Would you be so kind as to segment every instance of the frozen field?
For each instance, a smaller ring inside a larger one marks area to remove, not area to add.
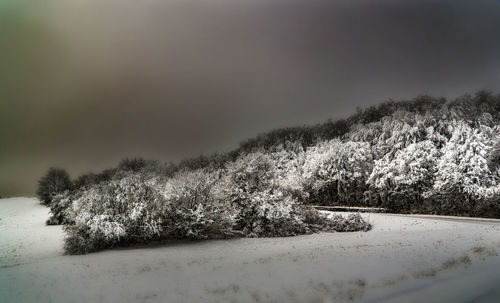
[[[48,216],[48,209],[38,204],[36,199],[15,198],[0,200],[0,302],[211,302],[468,302],[500,302],[500,293],[496,288],[500,283],[500,221],[424,216],[408,216],[377,214],[363,214],[374,226],[373,231],[350,233],[325,233],[287,238],[240,239],[197,242],[180,242],[158,246],[106,251],[83,256],[65,256],[62,251],[63,233],[60,227],[47,227],[44,223]]]

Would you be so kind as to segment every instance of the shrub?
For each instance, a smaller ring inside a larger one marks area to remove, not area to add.
[[[307,225],[303,220],[302,216],[297,210],[296,203],[290,196],[283,196],[280,192],[276,193],[268,191],[258,192],[249,195],[244,204],[240,203],[240,225],[247,236],[254,237],[290,236],[300,234],[309,233]]]
[[[50,209],[51,217],[47,220],[46,225],[56,225],[72,223],[70,217],[68,213],[68,210],[72,204],[72,202],[78,199],[82,192],[78,191],[73,191],[71,192],[67,190],[65,192],[57,194],[53,197],[52,202],[50,205]]]
[[[332,217],[328,224],[331,229],[338,232],[344,232],[365,231],[369,231],[372,227],[372,225],[364,219],[361,215],[356,213],[357,214],[349,214],[346,218],[341,215],[336,215]]]
[[[273,168],[273,164],[269,156],[260,152],[257,152],[241,157],[235,161],[228,164],[226,173],[220,184],[218,195],[232,204],[238,211],[238,216],[237,229],[241,230],[245,235],[257,236],[266,234],[265,231],[269,229],[265,224],[274,225],[272,216],[266,219],[266,215],[271,213],[278,214],[291,206],[291,203],[286,203],[275,194],[273,188],[273,180],[275,176],[275,172]],[[278,215],[273,218],[278,220],[283,215]],[[268,202],[268,199],[273,199],[271,203],[264,205],[263,204]],[[284,233],[275,229],[276,234]],[[277,203],[281,204],[279,207]],[[281,209],[274,209],[281,207]]]
[[[67,211],[69,217],[73,224],[64,226],[68,236],[65,241],[65,249],[67,253],[74,254],[86,253],[129,243],[141,242],[162,238],[162,215],[165,210],[166,203],[164,197],[159,191],[155,180],[147,180],[138,175],[131,175],[121,179],[100,183],[83,192],[81,197],[75,201]]]
[[[121,179],[115,179],[90,186],[87,190],[61,193],[54,198],[52,223],[66,223],[64,228],[68,235],[65,241],[65,251],[70,254],[79,254],[141,242],[164,239],[189,239],[193,240],[223,238],[238,236],[258,237],[289,236],[324,231],[351,231],[356,229],[367,230],[361,218],[344,220],[339,218],[331,220],[312,208],[301,203],[286,189],[276,176],[276,170],[269,156],[259,153],[245,156],[229,164],[227,170],[211,170],[180,171],[167,180],[132,173]]]
[[[227,201],[219,198],[217,194],[215,186],[219,178],[218,173],[214,172],[211,173],[203,170],[191,171],[193,172],[185,171],[180,172],[167,182],[164,194],[167,204],[166,211],[164,215],[164,228],[166,233],[172,238],[201,239],[231,237],[239,233],[234,228],[236,223],[237,213],[235,208]]]
[[[282,172],[275,164],[280,162],[273,161],[272,156],[259,152],[255,152],[242,157],[233,162],[228,164],[226,173],[219,184],[220,188],[218,195],[230,201],[239,212],[237,224],[237,229],[241,230],[246,236],[257,237],[290,236],[301,234],[306,234],[321,231],[339,231],[343,229],[309,206],[303,205],[299,200],[293,190],[290,190],[290,181],[284,182],[280,176]],[[275,154],[274,157],[282,157]]]
[[[72,183],[68,174],[65,170],[57,168],[50,168],[46,175],[41,178],[38,183],[38,188],[37,193],[43,205],[50,205],[54,196],[59,193],[61,193],[72,188]]]
[[[213,189],[216,175],[202,171],[180,172],[166,183],[158,178],[147,178],[142,175],[132,174],[119,180],[98,183],[82,193],[81,197],[76,200],[66,212],[68,225],[64,227],[68,235],[65,242],[65,251],[70,254],[80,254],[133,243],[164,239],[201,239],[230,237],[241,233],[233,229],[236,219],[236,212],[226,201],[218,199]]]

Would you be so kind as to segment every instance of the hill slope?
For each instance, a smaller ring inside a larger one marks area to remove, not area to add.
[[[68,235],[65,249],[69,252],[83,253],[109,247],[168,238],[199,239],[245,236],[250,237],[287,236],[324,231],[348,231],[367,230],[371,227],[358,217],[326,219],[308,205],[314,204],[385,207],[392,212],[500,217],[500,97],[481,91],[474,96],[464,96],[452,102],[423,96],[407,102],[389,102],[363,110],[345,120],[314,126],[277,130],[243,143],[239,149],[229,153],[185,160],[177,165],[165,165],[141,159],[124,160],[118,167],[98,174],[88,174],[70,182],[64,171],[52,170],[41,180],[40,187],[44,203],[52,208],[51,224],[66,223]]]

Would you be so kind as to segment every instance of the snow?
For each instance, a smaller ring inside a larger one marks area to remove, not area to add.
[[[63,254],[62,243],[64,235],[60,226],[46,226],[45,222],[49,215],[49,209],[41,205],[37,199],[29,198],[11,198],[9,199],[0,199],[0,268],[33,262],[42,259],[49,258]]]
[[[48,209],[40,205],[35,198],[0,199],[0,302],[266,302],[341,302],[345,301],[376,302],[464,302],[481,298],[487,302],[500,294],[492,287],[500,282],[500,258],[496,255],[500,250],[500,220],[463,220],[451,217],[413,216],[378,214],[361,214],[374,225],[373,231],[349,233],[325,233],[283,238],[255,238],[192,242],[173,242],[161,245],[112,250],[81,256],[63,256],[62,247],[64,234],[59,226],[45,226],[44,222],[48,217]]]

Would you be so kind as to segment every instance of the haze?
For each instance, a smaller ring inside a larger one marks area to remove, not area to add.
[[[168,161],[235,148],[240,141],[274,128],[316,123],[347,116],[359,106],[364,107],[389,99],[408,99],[423,94],[451,98],[482,89],[500,92],[500,2],[492,0],[457,0],[441,1],[419,0],[349,0],[343,1],[321,0],[103,0],[77,1],[52,0],[41,3],[34,1],[3,1],[0,5],[0,196],[34,194],[37,180],[51,166],[64,167],[72,176],[113,166],[125,157],[140,156]]]

